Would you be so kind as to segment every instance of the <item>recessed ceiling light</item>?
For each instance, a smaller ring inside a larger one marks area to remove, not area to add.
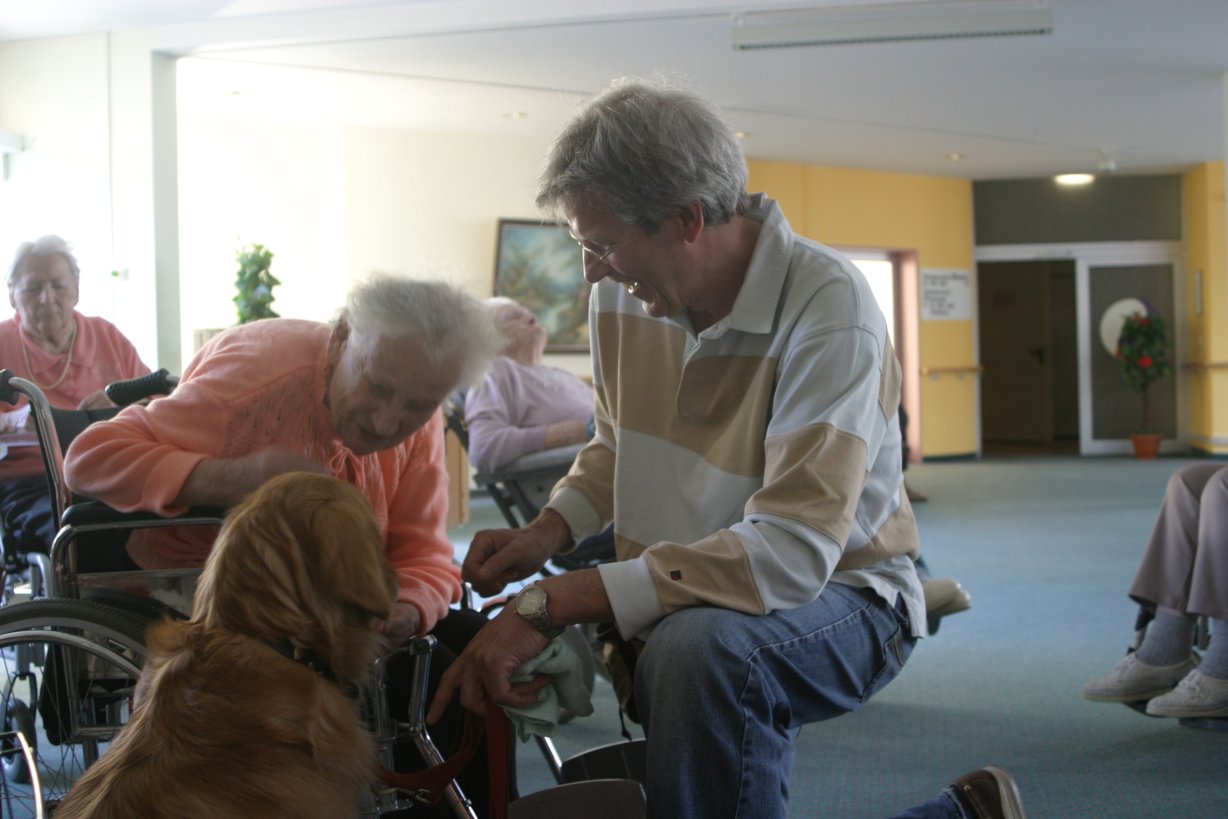
[[[1087,185],[1094,181],[1094,175],[1087,173],[1067,173],[1055,176],[1054,178],[1058,185],[1073,186]]]
[[[750,135],[750,133],[745,131],[735,131],[735,137],[740,140],[746,140]]]
[[[965,155],[961,153],[957,152],[952,152],[947,155],[948,160],[955,162],[963,160]]]
[[[514,111],[503,114],[505,117],[514,120],[520,120],[524,119],[528,117],[528,113],[521,111]]]

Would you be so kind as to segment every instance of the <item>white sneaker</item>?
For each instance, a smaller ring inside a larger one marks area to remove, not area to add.
[[[971,596],[955,578],[931,578],[922,581],[926,609],[928,630],[931,635],[937,632],[941,619],[945,616],[969,609],[972,604]]]
[[[1210,677],[1195,669],[1185,676],[1171,692],[1152,699],[1147,704],[1146,713],[1151,716],[1184,718],[1189,717],[1207,718],[1214,717],[1228,717],[1228,680]]]
[[[1087,683],[1083,688],[1082,695],[1087,700],[1103,702],[1131,702],[1149,700],[1163,695],[1174,689],[1196,666],[1197,662],[1192,656],[1181,663],[1169,666],[1151,666],[1138,659],[1136,653],[1132,652],[1119,661],[1111,673]]]

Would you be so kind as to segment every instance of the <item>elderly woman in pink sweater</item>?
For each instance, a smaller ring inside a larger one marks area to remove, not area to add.
[[[171,517],[193,506],[231,507],[271,477],[294,470],[334,475],[353,484],[368,497],[385,534],[385,552],[400,581],[397,634],[428,632],[460,595],[459,575],[445,530],[447,495],[440,402],[456,387],[481,375],[499,345],[481,304],[447,284],[381,276],[353,288],[339,317],[332,325],[295,319],[271,319],[234,327],[213,338],[188,365],[174,393],[145,407],[129,407],[111,421],[91,426],[75,440],[66,457],[66,478],[73,489],[123,511],[147,510]],[[156,529],[129,542],[128,556],[143,569],[202,566],[215,534],[196,526],[169,535]]]
[[[47,235],[20,245],[6,279],[14,315],[0,324],[0,362],[13,373],[38,385],[54,407],[91,409],[112,406],[103,389],[109,382],[141,376],[149,372],[132,343],[113,325],[101,317],[85,316],[78,312],[80,267],[67,242],[59,236]],[[0,461],[0,507],[6,551],[22,554],[47,551],[59,523],[53,517],[41,456],[37,446],[11,447]],[[0,417],[0,432],[12,432],[24,426],[26,400],[21,398],[16,409]]]
[[[175,392],[144,407],[128,407],[113,420],[92,425],[73,442],[65,462],[71,488],[124,511],[143,509],[170,516],[193,506],[232,506],[268,479],[287,472],[308,471],[331,475],[351,483],[369,499],[383,532],[385,555],[398,577],[398,600],[393,616],[379,626],[394,644],[413,634],[433,633],[441,643],[432,660],[432,670],[444,668],[485,621],[479,613],[448,608],[461,597],[460,576],[446,532],[447,488],[440,403],[451,391],[478,378],[498,351],[499,341],[482,304],[447,284],[376,276],[350,290],[344,309],[332,324],[291,319],[268,319],[232,328],[213,338],[187,367]],[[213,537],[201,527],[139,531],[128,543],[128,557],[142,568],[201,566]],[[483,765],[474,764],[462,779],[462,787],[480,803],[489,783]],[[459,738],[459,708],[432,732],[445,746]],[[398,752],[398,771],[422,766],[408,745]],[[396,698],[409,686],[389,686],[392,712],[403,716],[406,703]],[[393,657],[388,672],[399,678],[408,671]]]

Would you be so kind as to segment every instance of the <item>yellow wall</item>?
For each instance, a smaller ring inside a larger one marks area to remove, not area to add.
[[[971,182],[965,180],[750,160],[749,190],[763,191],[777,200],[796,231],[823,243],[848,248],[870,248],[917,253],[918,268],[959,269],[974,275],[974,244]],[[968,373],[921,374],[921,370],[970,368],[976,364],[975,324],[971,320],[919,321],[919,364],[916,372],[905,372],[905,379],[920,379],[920,410],[910,422],[920,425],[920,454],[927,459],[976,455],[979,451],[979,399],[977,377]]]
[[[1228,249],[1225,244],[1228,233],[1228,210],[1225,205],[1225,163],[1215,162],[1200,166],[1183,177],[1185,234],[1189,272],[1184,304],[1188,320],[1188,349],[1190,423],[1191,443],[1198,451],[1218,455],[1228,454]],[[1201,315],[1196,311],[1199,271],[1201,272],[1202,304]]]

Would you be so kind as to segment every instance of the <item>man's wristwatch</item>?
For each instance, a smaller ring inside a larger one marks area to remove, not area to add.
[[[565,627],[554,620],[547,611],[547,595],[545,590],[535,583],[522,589],[515,597],[513,601],[514,611],[529,622],[535,629],[549,639],[553,639],[561,634]]]

